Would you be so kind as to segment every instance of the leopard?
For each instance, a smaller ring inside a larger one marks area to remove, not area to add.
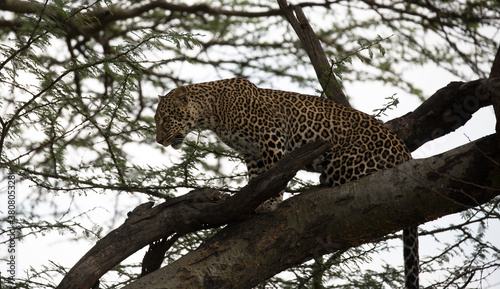
[[[377,119],[363,112],[337,103],[329,98],[280,90],[260,88],[246,78],[232,78],[222,80],[179,86],[163,96],[159,96],[159,101],[154,119],[156,124],[156,142],[164,146],[179,149],[188,133],[196,129],[210,130],[216,134],[220,140],[238,152],[244,161],[250,180],[269,169],[285,155],[310,142],[321,139],[331,143],[331,149],[305,167],[305,170],[319,173],[320,186],[336,187],[357,180],[374,172],[394,167],[411,159],[411,154],[405,143],[401,140]],[[418,288],[418,232],[415,226],[404,231],[405,272],[406,288]],[[277,196],[267,200],[254,211],[260,213],[275,211],[283,200],[283,191]]]

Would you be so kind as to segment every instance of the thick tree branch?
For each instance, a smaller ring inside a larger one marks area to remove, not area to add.
[[[445,87],[440,89],[413,111],[399,118],[387,122],[386,126],[398,135],[406,143],[412,152],[427,142],[445,135],[457,129],[465,124],[477,110],[492,104],[492,96],[500,94],[500,78],[492,78],[488,79],[480,79],[468,82],[452,82]]]
[[[433,158],[412,160],[393,169],[380,172],[340,187],[314,190],[289,199],[276,212],[264,215],[257,215],[244,221],[228,226],[198,248],[171,264],[129,284],[125,289],[146,288],[250,288],[285,269],[322,255],[376,241],[383,236],[410,226],[436,219],[442,216],[479,206],[500,194],[499,177],[500,152],[496,146],[495,136],[490,136]]]
[[[341,88],[340,84],[333,73],[327,57],[317,37],[309,23],[300,6],[296,6],[288,5],[286,0],[278,0],[281,9],[286,18],[289,22],[299,38],[304,48],[308,55],[315,70],[318,80],[326,94],[336,102],[345,106],[351,107],[348,100]]]
[[[163,238],[167,238],[175,233],[180,235],[199,230],[231,223],[248,217],[257,206],[285,188],[288,182],[299,169],[318,157],[331,147],[331,144],[321,141],[317,141],[305,145],[282,159],[279,163],[265,173],[249,182],[249,184],[232,197],[229,198],[212,189],[195,190],[185,195],[171,199],[155,207],[152,202],[143,204],[130,213],[125,223],[102,239],[77,262],[60,283],[57,288],[78,288],[87,289],[98,281],[101,276],[132,254],[147,245]]]
[[[495,111],[497,120],[500,120],[500,46],[492,65],[490,75],[488,79],[480,79],[468,82],[452,82],[445,87],[438,90],[415,110],[399,118],[389,121],[385,125],[399,136],[407,145],[412,152],[427,142],[445,135],[464,125],[472,116],[479,109],[493,104]],[[500,138],[498,133],[500,130],[500,126],[497,121],[496,129],[500,148]]]
[[[495,127],[497,134],[497,144],[500,149],[500,84],[496,86],[498,93],[495,95],[493,95],[492,100],[493,108],[494,106],[495,115],[497,122]],[[500,79],[500,46],[497,50],[497,52],[494,60],[492,66],[490,73],[490,79]]]
[[[490,72],[489,78],[499,78],[500,76],[500,45],[497,50],[496,55],[493,62]]]

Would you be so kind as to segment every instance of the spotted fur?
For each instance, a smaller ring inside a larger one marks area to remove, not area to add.
[[[186,135],[195,128],[209,129],[216,133],[222,141],[240,153],[244,158],[250,178],[254,178],[271,167],[284,155],[311,141],[322,139],[332,142],[332,148],[304,169],[320,173],[320,184],[327,186],[336,186],[356,180],[373,172],[392,167],[410,159],[411,155],[406,145],[378,121],[364,113],[338,104],[326,98],[284,91],[259,88],[247,80],[239,78],[228,79],[179,87],[160,97],[155,119],[157,127],[156,141],[160,144],[178,149]],[[260,212],[275,210],[282,201],[282,194],[263,203],[256,211]],[[410,270],[418,272],[418,258],[417,267]]]

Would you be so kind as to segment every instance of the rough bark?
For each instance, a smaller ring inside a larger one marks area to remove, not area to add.
[[[496,85],[497,91],[498,93],[492,95],[492,104],[494,109],[497,122],[495,127],[497,134],[497,144],[500,149],[500,93],[500,85]],[[492,79],[500,79],[500,46],[498,49],[490,71],[490,75],[489,78]]]
[[[390,170],[383,171],[340,187],[319,189],[302,194],[288,200],[276,212],[264,215],[256,215],[246,220],[228,226],[196,250],[189,253],[177,261],[128,285],[125,289],[146,288],[250,288],[285,269],[319,256],[374,241],[387,234],[449,214],[479,206],[500,194],[499,171],[500,153],[496,145],[495,136],[490,136],[435,157],[410,161]]]

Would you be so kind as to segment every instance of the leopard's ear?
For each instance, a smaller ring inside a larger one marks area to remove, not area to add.
[[[188,102],[188,91],[186,87],[184,86],[178,86],[180,87],[176,88],[172,96],[172,100],[175,105],[182,106],[187,106]]]

